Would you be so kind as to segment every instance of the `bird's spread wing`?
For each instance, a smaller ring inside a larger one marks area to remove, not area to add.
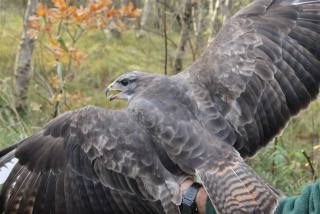
[[[285,125],[291,116],[296,115],[300,110],[308,105],[318,94],[320,79],[320,0],[298,0],[294,1],[280,0],[257,0],[237,13],[221,30],[214,41],[200,58],[184,72],[177,76],[189,79],[194,86],[194,94],[204,113],[204,120],[211,131],[221,139],[233,145],[241,153],[242,157],[252,156],[259,148],[267,144]]]
[[[177,206],[172,203],[173,196],[179,192],[179,187],[175,180],[167,170],[166,166],[162,165],[161,158],[152,147],[152,142],[148,134],[129,118],[125,111],[109,111],[95,107],[88,107],[72,112],[68,112],[53,120],[39,133],[22,141],[16,149],[14,155],[19,161],[11,173],[5,184],[1,194],[1,207],[5,213],[25,213],[29,210],[33,210],[33,213],[162,213],[166,211],[172,213],[178,213]]]

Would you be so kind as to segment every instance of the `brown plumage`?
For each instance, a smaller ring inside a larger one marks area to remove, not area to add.
[[[117,111],[107,110],[95,107],[88,107],[66,113],[53,120],[39,132],[1,153],[0,167],[15,157],[20,161],[15,166],[7,180],[1,193],[1,209],[6,213],[179,213],[178,206],[181,200],[179,186],[184,179],[196,175],[200,177],[211,200],[219,213],[272,213],[276,205],[279,196],[277,192],[254,173],[242,159],[253,155],[275,137],[285,125],[291,117],[307,106],[318,94],[320,78],[320,1],[300,0],[258,0],[241,10],[226,23],[214,41],[199,59],[182,73],[169,77],[138,72],[127,73],[119,78],[107,89],[120,91],[119,95],[111,95],[110,99],[125,99],[129,101],[128,108]]]

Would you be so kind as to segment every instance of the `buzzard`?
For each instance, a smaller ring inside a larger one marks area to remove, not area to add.
[[[280,195],[259,177],[244,163],[244,158],[252,156],[275,137],[291,118],[308,105],[318,94],[320,79],[320,0],[256,0],[233,16],[198,60],[184,71],[174,76],[165,76],[140,72],[131,72],[118,77],[106,90],[110,99],[128,99],[128,108],[114,111],[91,106],[66,113],[49,122],[41,131],[1,152],[1,166],[18,159],[4,185],[0,197],[1,211],[7,213],[179,213],[178,206],[181,200],[179,185],[186,179],[196,175],[201,179],[210,199],[219,213],[272,213]]]

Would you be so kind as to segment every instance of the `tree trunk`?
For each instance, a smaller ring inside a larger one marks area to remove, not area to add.
[[[1,12],[5,10],[5,2],[4,4],[3,0],[0,0],[0,23],[2,30],[3,28],[6,23],[6,16]],[[0,32],[1,33],[3,33],[3,31]]]
[[[164,62],[165,60],[164,65],[164,75],[165,75],[169,74],[167,73],[168,57],[168,41],[167,36],[168,38],[167,31],[167,15],[166,4],[165,4],[164,3],[163,10],[163,30],[164,44],[165,54],[164,58],[165,56]],[[166,1],[167,0],[164,0],[165,2],[166,3]]]
[[[152,4],[153,0],[145,0],[144,4],[143,11],[140,24],[140,31],[138,35],[142,37],[145,32],[146,27],[147,23],[150,18],[152,10]]]
[[[222,0],[210,0],[210,10],[209,8],[210,24],[211,22],[210,26],[209,31],[210,29],[210,34],[209,34],[212,39],[214,37],[216,32],[215,31],[215,26],[218,15],[218,11],[220,6],[220,1]]]
[[[206,0],[199,0],[197,6],[197,21],[195,25],[196,26],[195,30],[196,42],[195,48],[196,52],[196,55],[199,55],[199,53],[202,53],[202,49],[206,46],[207,38],[206,40],[206,35],[205,30],[206,32],[207,23],[206,19],[208,12],[207,5],[208,7]]]
[[[34,39],[29,38],[27,34],[29,27],[29,18],[36,13],[37,3],[38,5],[38,0],[28,0],[27,8],[25,13],[24,22],[22,35],[20,43],[20,47],[17,53],[14,72],[15,76],[15,106],[17,110],[22,111],[26,110],[27,106],[27,97],[30,80],[32,76],[32,56],[34,48]]]
[[[174,68],[175,68],[175,72],[177,73],[181,71],[183,67],[183,56],[184,56],[187,43],[189,41],[190,33],[192,29],[192,1],[190,0],[184,0],[184,7],[182,16],[182,27],[181,29],[180,38],[176,53]]]
[[[162,20],[162,4],[159,2],[162,0],[156,0],[155,8],[157,13],[157,17],[158,17],[156,20],[155,27],[160,30],[161,30],[162,22],[163,18]]]
[[[229,16],[230,12],[229,8],[230,4],[230,0],[224,0],[223,4],[222,5],[222,17],[223,15],[222,20],[222,24],[224,23]]]

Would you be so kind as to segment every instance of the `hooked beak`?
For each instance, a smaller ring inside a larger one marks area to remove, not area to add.
[[[122,92],[121,90],[114,87],[113,86],[111,83],[104,91],[107,97],[107,100],[108,98],[110,102],[111,101],[113,100],[121,97]]]

